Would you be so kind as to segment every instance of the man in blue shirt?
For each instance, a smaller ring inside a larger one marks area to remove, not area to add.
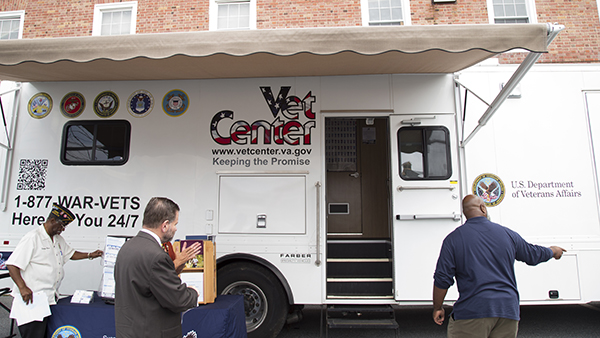
[[[434,304],[433,319],[438,325],[442,325],[445,318],[443,302],[449,287],[453,285],[456,278],[459,295],[448,323],[448,337],[517,337],[519,314],[519,298],[514,271],[514,261],[518,260],[534,266],[551,258],[560,259],[565,250],[557,246],[545,247],[529,244],[517,233],[505,227],[489,221],[485,204],[481,198],[469,194],[463,200],[463,212],[467,221],[447,236],[443,243],[434,276],[433,300]]]

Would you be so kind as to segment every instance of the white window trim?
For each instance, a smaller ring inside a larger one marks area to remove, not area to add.
[[[20,21],[18,37],[17,39],[22,39],[23,32],[24,26],[24,21],[25,11],[23,10],[18,10],[16,11],[10,11],[0,12],[0,19],[11,19],[18,18]]]
[[[256,0],[210,0],[209,5],[209,31],[217,31],[218,17],[218,4],[221,3],[247,2],[249,2],[250,6],[249,11],[249,29],[254,30],[258,28],[256,23],[257,19],[256,8]]]
[[[93,21],[92,36],[101,36],[102,13],[105,11],[118,10],[131,9],[132,13],[131,18],[130,34],[136,34],[137,10],[137,1],[132,1],[130,2],[111,3],[101,4],[96,4],[94,7],[94,14]]]
[[[529,21],[529,23],[537,23],[537,15],[535,3],[535,0],[525,0],[528,15]],[[495,16],[493,4],[493,0],[487,0],[488,16],[490,25],[491,24],[495,24]]]
[[[402,0],[403,25],[411,25],[410,5],[410,1],[406,0]],[[369,13],[368,0],[361,0],[361,7],[362,25],[365,26],[369,26]]]

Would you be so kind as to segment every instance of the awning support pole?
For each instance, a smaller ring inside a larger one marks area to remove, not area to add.
[[[468,137],[461,142],[461,147],[465,147],[466,145],[474,136],[489,120],[499,108],[509,95],[540,57],[542,53],[529,52],[527,56],[520,65],[515,72],[490,105],[479,120],[478,124]],[[562,25],[552,24],[548,24],[548,30],[547,47],[551,43],[561,30],[562,31],[565,27]],[[464,86],[457,81],[457,84]]]
[[[8,131],[5,114],[3,107],[1,98],[3,95],[18,91],[20,90],[20,83],[17,87],[10,89],[0,93],[0,109],[2,116],[3,121],[7,140],[7,144],[5,145],[6,144],[0,142],[0,147],[4,148],[8,150],[12,150],[11,147],[11,139],[10,135]]]
[[[5,92],[0,93],[0,95],[3,95],[14,92],[14,98],[10,123],[10,129],[5,129],[8,143],[6,146],[2,144],[2,146],[6,148],[6,152],[4,164],[4,172],[0,187],[0,211],[6,211],[9,181],[11,173],[11,166],[14,152],[11,143],[11,139],[14,139],[16,130],[17,120],[16,116],[19,109],[21,90],[21,86],[19,83],[16,87]],[[6,126],[6,118],[4,114],[4,109],[2,108],[3,119]]]

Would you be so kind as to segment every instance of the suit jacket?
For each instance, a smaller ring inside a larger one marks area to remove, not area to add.
[[[198,296],[197,292],[183,284],[177,274],[172,260],[159,244],[150,234],[140,231],[136,236],[129,240],[123,245],[118,254],[114,271],[115,283],[115,312],[116,334],[117,338],[148,337],[159,337],[178,338],[182,337],[181,324],[181,312],[196,306]]]

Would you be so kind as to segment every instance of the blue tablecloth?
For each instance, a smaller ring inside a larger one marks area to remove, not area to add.
[[[111,338],[116,336],[115,329],[114,306],[106,304],[99,297],[95,296],[94,301],[89,304],[70,304],[71,297],[60,299],[56,305],[51,306],[52,315],[48,324],[47,338],[68,337],[70,332],[77,331],[82,338]],[[214,303],[200,306],[186,312],[183,317],[182,330],[183,338],[215,338],[219,337],[228,338],[247,338],[246,331],[243,297],[234,295],[219,295]]]

